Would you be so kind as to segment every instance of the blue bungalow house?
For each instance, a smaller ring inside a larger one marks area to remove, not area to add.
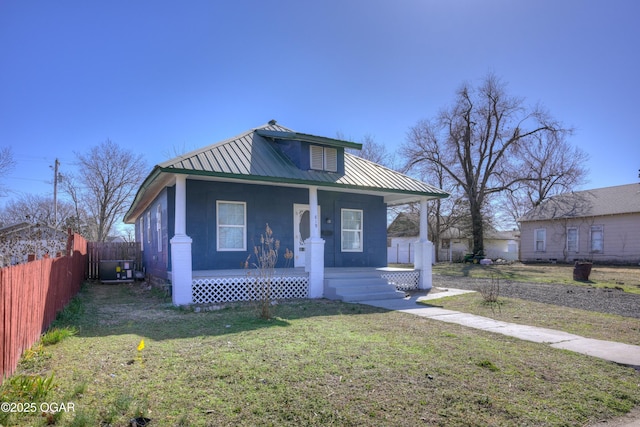
[[[385,286],[409,275],[416,278],[417,287],[428,290],[431,286],[431,245],[426,236],[426,206],[429,199],[448,197],[447,193],[432,186],[346,152],[346,149],[361,149],[361,144],[295,132],[272,121],[267,124],[229,139],[180,156],[155,166],[141,186],[124,219],[126,223],[135,224],[136,240],[142,243],[144,268],[152,278],[171,284],[173,302],[177,305],[250,299],[251,270],[242,270],[242,263],[252,255],[268,223],[280,243],[281,254],[277,268],[289,263],[291,268],[278,269],[275,297],[319,298],[323,297],[349,299],[349,291],[336,291],[342,272],[351,274],[346,282],[363,284],[373,294],[382,281]],[[419,201],[421,205],[421,231],[414,271],[398,273],[381,269],[387,266],[387,206]],[[292,252],[292,259],[283,259],[285,247]]]

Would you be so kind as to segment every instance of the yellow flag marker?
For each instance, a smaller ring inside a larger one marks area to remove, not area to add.
[[[142,351],[145,347],[144,339],[142,339],[137,347],[138,352],[139,351]]]

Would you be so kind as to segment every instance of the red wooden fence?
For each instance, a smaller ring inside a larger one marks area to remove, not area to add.
[[[60,257],[43,259],[0,269],[0,381],[13,373],[23,352],[34,344],[55,318],[57,313],[77,294],[84,279],[87,259],[87,242],[82,236],[75,234],[69,236],[67,255]]]

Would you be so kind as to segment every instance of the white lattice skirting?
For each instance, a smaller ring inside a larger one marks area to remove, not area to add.
[[[400,291],[417,289],[419,288],[420,270],[415,270],[413,271],[391,272],[385,272],[380,275],[385,279],[391,284],[395,286],[397,290],[402,290]]]
[[[193,303],[200,304],[241,301],[249,301],[258,299],[257,296],[263,289],[257,282],[258,278],[249,276],[232,276],[230,277],[212,277],[194,278],[192,284],[192,291]],[[278,276],[272,278],[270,289],[270,298],[274,300],[283,299],[302,299],[308,297],[308,276]]]

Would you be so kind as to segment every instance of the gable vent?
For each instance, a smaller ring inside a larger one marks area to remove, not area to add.
[[[337,149],[333,148],[325,147],[324,150],[324,169],[328,171],[335,172],[337,171]]]
[[[324,162],[323,147],[319,146],[311,145],[310,148],[310,165],[311,169],[320,170],[324,170]]]

